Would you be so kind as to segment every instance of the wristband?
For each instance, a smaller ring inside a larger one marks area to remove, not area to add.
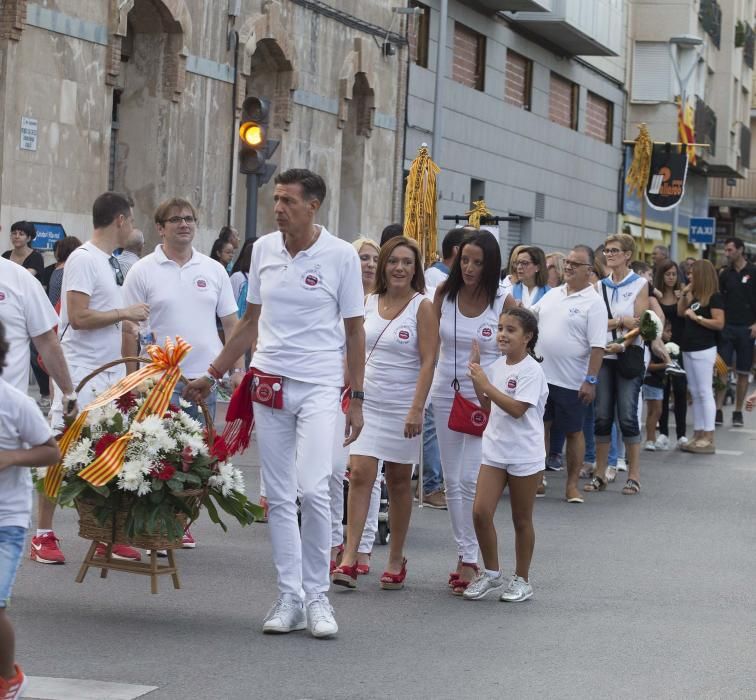
[[[208,368],[207,375],[216,381],[220,380],[223,376],[215,366],[211,363]]]
[[[364,396],[364,391],[356,391],[352,390],[350,393],[350,398],[353,399],[363,400],[364,402],[365,394]]]
[[[586,375],[584,381],[592,385],[596,385],[598,384],[598,380],[597,376],[593,375]]]
[[[242,373],[246,371],[242,368],[234,368],[231,370],[231,374]]]

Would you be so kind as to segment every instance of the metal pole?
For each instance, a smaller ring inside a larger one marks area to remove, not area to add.
[[[257,225],[258,193],[258,175],[254,173],[252,174],[247,174],[246,189],[246,211],[245,234],[245,240],[256,238]]]
[[[442,124],[442,110],[443,102],[442,83],[446,66],[448,11],[448,0],[440,0],[440,11],[435,81],[434,105],[432,135],[432,155],[435,162],[440,165],[442,136],[443,131]]]

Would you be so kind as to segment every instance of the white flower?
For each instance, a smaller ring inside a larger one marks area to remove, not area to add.
[[[219,473],[212,476],[208,479],[208,485],[221,491],[222,495],[227,496],[233,491],[241,493],[244,493],[245,489],[244,478],[242,472],[238,469],[234,468],[232,464],[228,463],[220,463],[218,466]]]
[[[204,439],[200,436],[187,433],[182,433],[176,436],[177,442],[182,446],[191,448],[192,452],[196,455],[207,456],[209,453]]]
[[[92,449],[92,440],[85,437],[71,447],[68,451],[63,461],[64,468],[69,471],[86,466],[94,459],[94,453]]]
[[[193,418],[183,411],[180,411],[177,415],[177,421],[189,432],[201,435],[203,429],[201,423]]]
[[[665,344],[665,348],[666,348],[671,357],[679,357],[680,353],[680,348],[678,344],[670,341]]]
[[[136,423],[132,423],[130,431],[134,434],[136,439],[143,439],[148,452],[155,454],[161,451],[168,451],[176,449],[177,445],[176,440],[170,436],[161,418],[155,415],[151,415]]]
[[[191,403],[180,397],[179,400],[179,407],[183,409],[189,408],[193,405]]]

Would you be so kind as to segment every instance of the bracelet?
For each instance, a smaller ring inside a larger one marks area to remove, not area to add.
[[[231,370],[231,374],[242,373],[246,371],[242,368],[234,368]]]
[[[223,375],[219,371],[211,362],[206,373],[216,381],[221,379]]]

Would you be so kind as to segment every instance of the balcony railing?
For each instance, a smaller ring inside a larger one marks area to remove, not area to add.
[[[710,202],[725,205],[730,204],[734,205],[749,202],[756,205],[756,170],[750,169],[746,171],[746,178],[708,178],[708,194]]]
[[[740,125],[740,159],[741,167],[746,168],[750,168],[751,137],[751,130],[742,123]]]
[[[716,47],[720,48],[722,17],[722,10],[717,0],[701,0],[699,12],[699,19],[705,31],[711,38]]]
[[[694,121],[694,129],[696,141],[700,143],[707,143],[710,147],[704,154],[704,160],[709,160],[710,157],[716,155],[716,130],[717,120],[715,112],[702,100],[699,98],[696,102]]]

